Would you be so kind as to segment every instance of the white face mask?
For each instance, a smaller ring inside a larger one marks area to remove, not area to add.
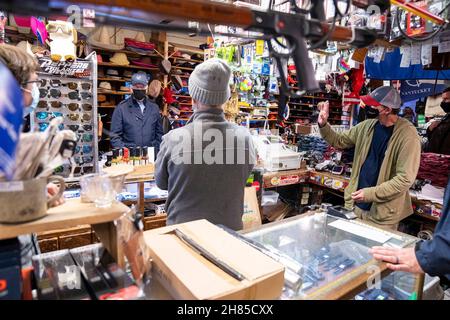
[[[40,94],[39,89],[36,83],[33,83],[33,86],[31,91],[27,89],[23,88],[21,89],[23,90],[30,93],[32,96],[32,100],[31,104],[24,109],[24,117],[25,117],[35,111],[40,99]]]

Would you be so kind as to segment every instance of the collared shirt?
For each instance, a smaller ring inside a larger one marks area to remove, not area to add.
[[[136,100],[141,110],[141,111],[143,115],[146,107],[144,103],[144,100]]]

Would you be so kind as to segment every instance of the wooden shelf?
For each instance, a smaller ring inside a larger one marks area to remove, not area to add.
[[[99,79],[98,77],[98,81],[102,81],[117,82],[131,82],[131,79],[127,80],[123,79],[118,79],[112,78],[100,77]]]
[[[113,109],[117,106],[98,106],[98,108],[108,108]]]
[[[200,63],[205,62],[200,60],[189,59],[181,57],[177,57],[173,56],[171,57],[170,58],[170,59],[179,60],[190,62],[196,63]]]
[[[182,70],[193,71],[194,69],[195,68],[182,67],[176,66],[172,66],[172,68]]]
[[[106,92],[98,91],[98,94],[113,95],[131,95],[132,93],[133,92],[128,92],[112,91]]]
[[[114,68],[124,68],[135,69],[144,70],[155,71],[159,71],[159,69],[155,67],[151,68],[146,67],[142,67],[133,65],[120,65],[108,62],[102,62],[97,64],[100,66],[102,66]]]
[[[190,98],[188,99],[192,98],[188,95],[173,95],[173,97]]]
[[[93,46],[92,49],[96,51],[110,52],[113,53],[123,53],[136,56],[148,56],[150,57],[162,59],[163,58],[159,55],[155,53],[143,54],[128,50],[122,49],[123,50],[118,50],[101,48]]]

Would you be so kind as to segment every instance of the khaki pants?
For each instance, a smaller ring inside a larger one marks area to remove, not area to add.
[[[378,224],[373,221],[369,219],[370,212],[368,211],[363,210],[358,207],[355,206],[354,211],[356,215],[358,218],[359,219],[365,222],[369,222],[373,224],[377,227],[381,229],[384,229],[390,231],[390,230],[397,231],[398,227],[398,223],[394,224]]]

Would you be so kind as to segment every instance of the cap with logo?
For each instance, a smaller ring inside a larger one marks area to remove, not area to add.
[[[396,89],[392,87],[388,86],[383,86],[377,88],[368,95],[362,96],[360,98],[365,105],[374,106],[383,106],[388,107],[394,109],[399,109],[401,105],[401,99],[400,95]]]
[[[147,89],[149,79],[148,78],[145,72],[139,72],[134,74],[133,75],[131,80],[132,86],[133,87],[142,87],[142,89]]]

